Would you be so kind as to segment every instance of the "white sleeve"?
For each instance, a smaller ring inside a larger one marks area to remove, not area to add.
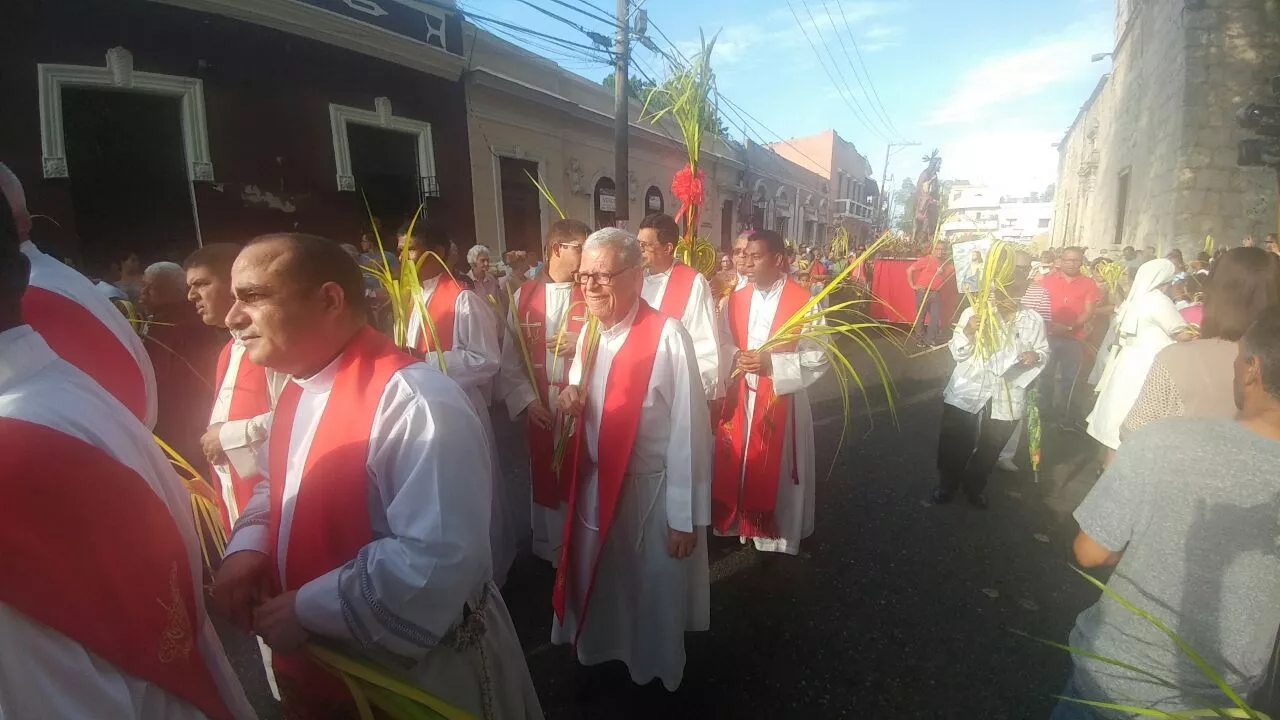
[[[491,575],[489,520],[492,486],[490,453],[480,421],[465,394],[455,385],[429,371],[408,369],[393,379],[380,406],[374,426],[368,466],[384,517],[375,517],[375,527],[385,523],[385,532],[361,549],[348,563],[300,587],[295,602],[299,621],[311,632],[421,661],[460,618],[466,602]]]
[[[717,325],[714,301],[709,284],[705,277],[699,274],[695,277],[687,306],[681,320],[692,339],[693,349],[706,399],[711,400],[723,395],[722,385],[719,374],[720,357],[719,336]]]
[[[830,363],[825,350],[813,342],[801,339],[798,343],[795,351],[787,352],[770,352],[772,367],[771,378],[773,382],[775,394],[780,396],[793,394],[810,386],[824,374]],[[825,324],[825,320],[819,319],[815,324]]]
[[[734,343],[734,339],[731,328],[729,326],[728,298],[726,298],[720,313],[718,322],[720,347],[719,352],[720,361],[718,372],[718,378],[721,387],[725,388],[729,387],[730,377],[735,367],[735,361],[740,349]]]
[[[269,414],[264,421],[264,441],[259,446],[255,455],[256,464],[253,470],[260,478],[232,530],[224,555],[225,557],[242,550],[253,550],[265,553],[271,553],[271,537],[269,525],[270,506],[268,470],[268,439],[273,419]],[[244,478],[251,474],[241,473]]]
[[[251,418],[224,422],[219,429],[219,441],[229,463],[241,477],[250,477],[256,473],[258,449],[266,439],[268,423],[272,413],[268,412]]]
[[[694,344],[687,331],[679,323],[669,323],[659,350],[660,357],[670,364],[666,371],[669,376],[665,382],[671,413],[669,422],[671,430],[666,451],[666,507],[669,528],[690,533],[696,526],[707,526],[710,522],[711,434],[709,413],[703,389],[697,381],[699,368],[694,353]]]
[[[517,317],[522,288],[515,293],[506,314],[508,336],[502,345],[500,369],[497,382],[498,397],[504,400],[511,419],[515,420],[537,397],[536,393],[525,366],[521,349],[523,337],[515,334],[524,332]],[[536,348],[529,348],[530,352],[546,353],[540,345]]]
[[[455,329],[452,349],[439,354],[443,358],[447,376],[464,388],[475,388],[490,382],[498,372],[501,364],[501,356],[493,314],[475,292],[465,290],[458,294],[455,316]],[[438,369],[437,352],[426,353],[425,361],[427,365]]]
[[[974,353],[974,346],[972,341],[964,330],[974,313],[973,308],[966,308],[961,314],[956,324],[949,343],[949,349],[954,359],[958,362],[966,360]]]

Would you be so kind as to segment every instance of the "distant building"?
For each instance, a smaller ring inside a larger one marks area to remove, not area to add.
[[[1000,197],[991,189],[983,185],[959,184],[951,187],[945,200],[946,214],[942,220],[941,233],[943,238],[947,240],[965,239],[969,236],[982,237],[995,234],[999,228]]]
[[[770,229],[779,232],[794,246],[825,243],[828,239],[831,220],[830,186],[827,180],[809,168],[791,161],[771,147],[747,140],[741,147],[741,156],[746,169],[743,175],[745,194],[739,199],[738,220],[742,229]]]
[[[1217,0],[1207,3],[1117,1],[1112,73],[1103,76],[1059,145],[1059,170],[1054,203],[1058,223],[1052,238],[1053,246],[1080,245],[1100,250],[1134,247],[1198,249],[1210,233],[1222,244],[1238,245],[1244,235],[1263,235],[1276,229],[1276,178],[1272,169],[1237,167],[1237,143],[1250,135],[1235,124],[1234,113],[1249,101],[1272,103],[1267,80],[1280,69],[1280,34],[1268,4],[1259,0]]]
[[[1053,223],[1053,203],[1041,200],[1038,196],[1023,198],[1000,197],[988,186],[966,183],[950,186],[947,198],[947,213],[942,224],[942,237],[950,241],[991,237],[1007,241],[1042,244],[1047,247]]]
[[[833,200],[832,227],[844,225],[853,241],[870,241],[876,219],[874,211],[880,201],[880,189],[871,177],[872,171],[868,159],[857,151],[856,147],[831,128],[814,135],[773,143],[768,146],[779,155],[819,175],[829,183]],[[824,242],[831,236],[819,231],[820,241]]]

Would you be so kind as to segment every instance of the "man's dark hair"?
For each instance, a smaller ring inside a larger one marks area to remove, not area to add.
[[[1280,400],[1280,306],[1274,305],[1262,311],[1241,339],[1245,355],[1258,360],[1264,389],[1272,398]]]
[[[1166,256],[1166,258],[1171,260],[1176,257],[1179,262],[1183,261],[1184,259],[1183,255],[1180,249],[1175,248],[1170,251]]]
[[[189,270],[196,268],[208,268],[221,277],[229,277],[233,263],[243,247],[233,243],[211,243],[202,247],[188,255],[183,263],[183,270]]]
[[[659,242],[664,245],[673,245],[678,242],[680,232],[678,224],[671,216],[663,213],[655,213],[646,216],[639,225],[639,229],[654,229],[657,233]]]
[[[1134,246],[1125,246],[1122,252],[1125,255],[1130,256],[1136,253]]]
[[[1218,338],[1229,341],[1238,341],[1261,311],[1280,302],[1280,257],[1259,247],[1238,247],[1230,250],[1216,261],[1207,284],[1201,331],[1201,338]]]
[[[785,240],[780,233],[772,230],[756,230],[748,235],[748,242],[762,242],[771,253],[779,255],[785,255],[787,251]]]
[[[353,313],[363,315],[365,307],[363,275],[357,263],[337,242],[318,236],[299,233],[280,233],[256,237],[250,242],[249,246],[271,242],[284,242],[289,249],[288,272],[302,287],[317,288],[332,281],[342,289],[347,306]]]
[[[1064,254],[1068,252],[1072,252],[1079,253],[1083,257],[1085,254],[1085,249],[1081,247],[1077,246],[1068,246],[1063,248],[1062,248],[1059,254],[1060,255]]]
[[[591,229],[586,223],[575,219],[566,218],[555,221],[550,227],[547,234],[547,244],[575,241],[582,242],[591,234]]]
[[[399,229],[396,236],[404,236],[418,248],[434,252],[444,261],[448,258],[451,242],[447,228],[442,220],[438,218],[420,219],[410,228],[408,222]]]

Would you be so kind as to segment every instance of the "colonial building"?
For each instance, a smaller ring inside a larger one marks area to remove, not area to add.
[[[768,145],[778,155],[818,175],[828,183],[831,193],[831,227],[844,226],[855,241],[871,240],[875,220],[873,208],[879,205],[879,188],[871,176],[871,166],[866,156],[860,154],[852,143],[840,137],[833,128],[814,135],[786,140]],[[821,227],[818,234],[819,239],[829,238],[828,227]]]
[[[629,178],[614,178],[614,92],[468,23],[466,44],[471,67],[466,75],[469,109],[470,173],[475,203],[474,214],[478,240],[497,252],[512,249],[540,251],[545,230],[557,217],[553,208],[539,193],[531,178],[541,178],[565,214],[597,228],[616,224],[618,206],[625,204],[632,231],[647,213],[664,212],[674,215],[679,208],[671,193],[672,178],[689,160],[676,127],[668,121],[656,125],[641,116],[642,104],[632,101],[629,141]],[[718,245],[736,226],[733,210],[741,192],[743,163],[722,139],[705,137],[701,161],[705,176],[703,212],[699,220],[699,234]]]
[[[832,204],[830,183],[819,174],[786,158],[770,146],[757,144],[748,139],[740,148],[746,169],[742,179],[744,192],[738,202],[737,220],[740,229],[771,229],[780,233],[794,246],[826,243],[830,238]]]
[[[1237,167],[1237,143],[1249,135],[1237,127],[1233,114],[1248,101],[1271,102],[1267,79],[1280,71],[1280,28],[1271,3],[1261,0],[1214,0],[1210,2],[1152,2],[1117,0],[1112,70],[1101,79],[1059,146],[1060,161],[1055,203],[1054,245],[1082,245],[1097,249],[1117,249],[1127,246],[1191,250],[1201,248],[1206,234],[1234,246],[1246,235],[1262,235],[1276,230],[1276,178],[1273,170]]]
[[[463,239],[475,235],[465,99],[462,23],[449,2],[402,0],[125,0],[11,0],[5,3],[0,80],[0,155],[25,181],[33,211],[44,216],[33,234],[57,253],[93,264],[112,260],[133,249],[147,258],[177,258],[203,241],[242,241],[262,232],[288,230],[311,232],[354,244],[369,221],[364,198],[385,229],[393,229],[422,203]]]

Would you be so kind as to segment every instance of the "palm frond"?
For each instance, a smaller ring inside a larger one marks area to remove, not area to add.
[[[540,177],[536,178],[526,170],[525,174],[538,190],[543,197],[557,213],[560,219],[566,219],[566,215],[545,183],[541,181]]]
[[[655,124],[668,116],[675,122],[685,143],[691,168],[697,170],[703,133],[714,127],[718,117],[716,97],[716,80],[710,64],[711,54],[716,41],[716,35],[709,41],[700,33],[701,49],[687,66],[673,66],[671,73],[664,81],[650,91],[642,108],[641,119]]]
[[[225,552],[227,540],[220,514],[218,493],[208,481],[185,459],[163,440],[158,436],[153,434],[153,440],[161,449],[183,482],[190,495],[190,502],[204,564],[206,568],[212,570],[214,562],[222,557]],[[209,547],[210,541],[214,547]]]
[[[323,646],[312,643],[304,646],[304,652],[325,669],[341,678],[351,691],[362,719],[376,717],[371,710],[375,708],[393,718],[405,720],[477,720],[472,715],[365,661],[349,657]]]

